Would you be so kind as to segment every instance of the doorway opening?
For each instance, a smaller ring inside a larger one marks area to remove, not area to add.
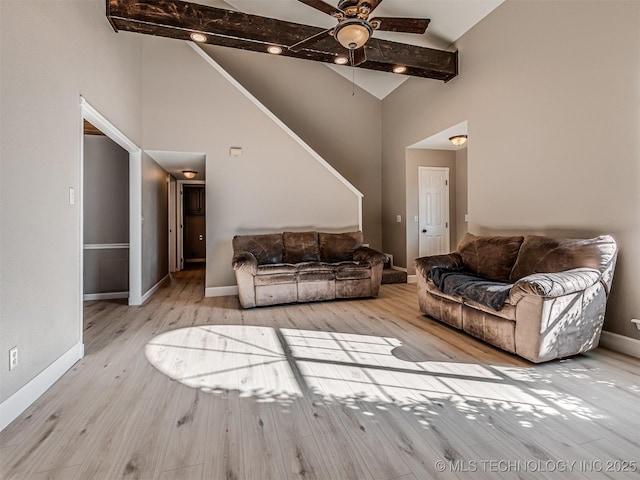
[[[83,208],[83,300],[103,300],[129,297],[129,153],[84,119],[82,204]]]
[[[422,256],[446,253],[454,250],[461,239],[467,231],[467,144],[456,146],[449,141],[450,137],[468,134],[468,122],[464,121],[439,132],[409,146],[405,149],[405,171],[406,175],[405,196],[406,202],[405,219],[407,272],[409,276],[409,281],[415,281],[414,270],[412,264],[414,259]]]
[[[178,238],[178,257],[180,260],[180,270],[185,269],[187,265],[196,264],[204,264],[206,261],[206,190],[204,181],[179,181],[178,185],[180,193],[179,196],[180,203],[179,208],[180,220],[179,222],[180,226]]]
[[[77,197],[79,201],[79,283],[79,318],[83,320],[84,266],[84,201],[83,197],[84,169],[84,124],[85,120],[127,152],[129,162],[128,166],[129,180],[128,185],[129,205],[128,209],[129,217],[129,261],[128,276],[129,292],[128,301],[129,305],[142,305],[142,180],[141,176],[142,150],[84,99],[80,96],[80,120],[79,124],[80,134],[80,172],[79,191]],[[79,327],[80,331],[80,338],[82,338],[83,324],[81,320]]]

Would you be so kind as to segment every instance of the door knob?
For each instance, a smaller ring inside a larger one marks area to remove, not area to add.
[[[422,233],[427,233],[427,229],[422,229]]]

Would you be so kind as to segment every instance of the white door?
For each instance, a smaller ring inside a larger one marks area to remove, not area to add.
[[[438,255],[450,252],[449,203],[449,168],[437,167],[419,167],[419,256]]]

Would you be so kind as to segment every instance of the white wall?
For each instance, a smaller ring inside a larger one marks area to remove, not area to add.
[[[396,255],[405,249],[405,232],[392,221],[396,210],[404,210],[404,147],[464,120],[468,120],[468,184],[469,230],[473,232],[536,232],[554,235],[582,237],[605,233],[612,234],[619,243],[620,253],[604,329],[637,338],[639,333],[628,321],[640,314],[637,273],[640,268],[640,45],[640,1],[549,2],[508,0],[461,38],[456,45],[460,53],[460,75],[447,84],[411,78],[383,101],[383,250]]]
[[[79,203],[68,205],[68,187],[80,192],[80,137],[82,129],[79,104],[81,95],[134,141],[140,140],[140,66],[141,38],[127,34],[115,34],[105,18],[103,0],[16,1],[4,0],[0,4],[0,39],[2,47],[0,60],[1,110],[0,167],[0,269],[0,400],[2,402],[80,341],[80,285]],[[19,367],[8,372],[8,349],[17,345],[19,349]]]
[[[276,232],[288,229],[350,230],[358,228],[358,198],[286,133],[189,47],[186,43],[168,39],[144,38],[143,89],[144,145],[146,149],[159,150],[205,152],[207,161],[207,264],[206,287],[235,286],[235,279],[231,264],[232,250],[231,243],[233,235],[257,232]],[[243,148],[242,157],[231,157],[228,150],[233,146]]]

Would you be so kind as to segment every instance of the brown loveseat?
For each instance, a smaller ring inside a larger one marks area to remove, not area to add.
[[[363,232],[335,233],[312,232],[288,232],[271,234],[234,236],[233,241],[233,267],[236,274],[240,303],[245,308],[268,305],[329,300],[338,298],[375,297],[379,294],[383,264],[388,258],[381,253],[363,246]]]
[[[593,349],[598,345],[616,261],[617,248],[613,237],[605,236],[585,240],[557,239],[540,236],[484,237],[467,234],[458,245],[457,251],[450,254],[418,258],[415,262],[417,273],[420,310],[431,317],[453,326],[505,350],[537,363],[573,355]]]

